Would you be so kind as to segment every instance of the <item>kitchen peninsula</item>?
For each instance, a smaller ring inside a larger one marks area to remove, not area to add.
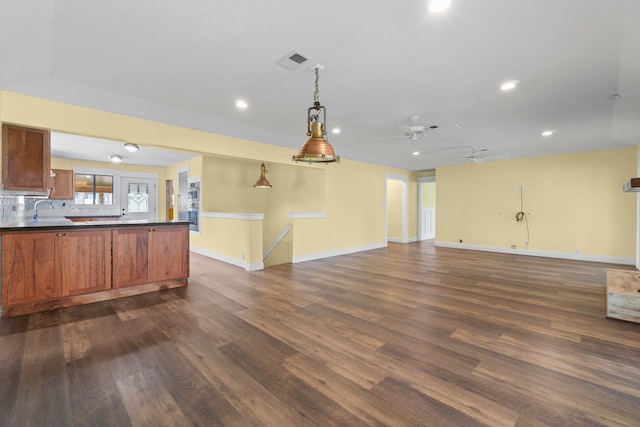
[[[34,219],[24,219],[0,228],[2,267],[2,279],[1,283],[2,303],[1,316],[8,317],[107,300],[182,286],[186,286],[189,273],[189,222],[128,220],[106,221],[72,221],[64,217]]]

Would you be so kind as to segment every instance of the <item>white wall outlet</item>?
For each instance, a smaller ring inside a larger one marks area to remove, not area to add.
[[[528,248],[528,242],[526,239],[524,242],[524,247],[525,249]]]

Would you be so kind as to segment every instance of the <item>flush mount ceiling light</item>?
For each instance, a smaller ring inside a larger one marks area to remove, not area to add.
[[[444,11],[450,7],[450,0],[431,0],[428,7],[429,12],[434,13],[440,13]]]
[[[417,156],[421,154],[420,153],[419,151],[415,151],[411,154],[413,154],[413,156]]]
[[[136,144],[129,143],[125,143],[124,146],[127,151],[132,152],[136,152],[139,150],[139,146]]]
[[[556,132],[552,130],[546,130],[541,133],[542,136],[547,137],[552,135]]]
[[[256,188],[272,188],[272,186],[266,177],[267,170],[264,163],[262,163],[261,166],[260,178],[258,179],[256,183],[253,187]]]
[[[505,82],[499,88],[503,91],[508,91],[512,90],[516,87],[519,82],[518,80],[513,80]]]
[[[117,155],[113,155],[109,156],[109,158],[112,162],[117,163],[119,163],[123,161],[123,158],[121,156]]]
[[[293,161],[298,162],[299,161],[313,163],[326,163],[339,162],[340,158],[336,156],[332,147],[326,139],[326,108],[319,103],[319,91],[318,87],[319,75],[319,70],[324,68],[320,65],[315,65],[311,68],[315,73],[315,80],[314,103],[312,107],[308,108],[307,119],[307,136],[311,136],[300,150],[298,154],[292,157]],[[322,112],[322,121],[320,121],[320,115]],[[312,110],[315,112],[313,115]]]
[[[237,99],[239,100],[236,100],[235,104],[238,109],[245,109],[248,107],[248,103],[245,101],[241,99]]]

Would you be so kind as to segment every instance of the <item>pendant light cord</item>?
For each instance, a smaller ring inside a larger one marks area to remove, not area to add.
[[[319,67],[315,67],[315,81],[314,100],[314,105],[317,106],[319,105]]]

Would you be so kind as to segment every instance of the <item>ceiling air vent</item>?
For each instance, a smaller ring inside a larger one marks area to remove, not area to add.
[[[309,61],[309,58],[299,53],[294,51],[285,56],[276,62],[277,64],[290,71],[295,70],[303,64]]]

